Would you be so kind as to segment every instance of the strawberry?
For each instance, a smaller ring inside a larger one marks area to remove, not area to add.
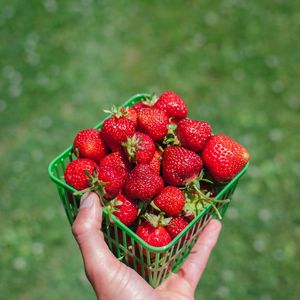
[[[149,106],[146,102],[143,101],[139,101],[141,102],[135,102],[137,103],[133,104],[132,108],[137,112],[139,113],[142,109],[146,108],[150,108],[150,104]]]
[[[177,186],[182,186],[195,179],[201,170],[203,166],[201,158],[195,152],[191,151],[179,146],[170,146],[165,149],[163,156],[162,165],[162,169],[163,177],[166,183],[170,185]]]
[[[146,108],[141,110],[138,114],[138,130],[150,136],[154,141],[158,141],[162,140],[165,136],[167,134],[168,130],[167,126],[169,122],[168,117],[165,113],[164,111],[157,109],[150,108]]]
[[[113,108],[113,116],[105,120],[102,125],[101,134],[106,143],[113,152],[121,148],[121,142],[125,142],[128,137],[132,137],[135,132],[136,125],[133,121],[126,117],[126,113],[118,111],[119,112],[115,113]],[[104,112],[110,112],[109,110]]]
[[[68,164],[64,172],[64,175],[66,183],[71,186],[77,190],[83,190],[89,187],[90,186],[90,182],[89,178],[86,174],[85,171],[86,171],[91,174],[94,174],[94,171],[99,172],[99,169],[97,164],[93,161],[89,159],[83,158],[78,158]]]
[[[172,218],[172,219],[167,227],[166,227],[168,231],[172,238],[173,240],[188,224],[188,223],[184,218],[180,217],[174,217],[176,218]]]
[[[185,102],[177,95],[171,91],[169,91],[160,95],[160,96],[154,105],[154,108],[163,110],[167,115],[169,117],[177,118],[182,119],[186,117],[188,113],[188,109]]]
[[[151,168],[156,174],[160,175],[161,164],[162,158],[162,152],[160,150],[156,150],[154,154],[152,159],[149,164]]]
[[[129,226],[136,220],[138,212],[138,209],[136,204],[133,200],[129,198],[124,196],[123,194],[119,193],[117,197],[109,202],[109,203],[106,207],[107,211],[110,213],[112,212],[122,223],[128,226]]]
[[[213,136],[208,140],[202,153],[203,162],[206,168],[215,181],[222,182],[226,182],[232,179],[237,175],[250,159],[250,155],[248,151],[240,144],[228,137],[222,134],[217,135]]]
[[[183,212],[182,214],[187,221],[190,222],[195,218],[195,216],[199,214],[204,207],[203,202],[200,198],[196,196],[196,192],[195,195],[195,197],[187,197],[185,204],[183,208]]]
[[[100,159],[105,156],[108,151],[108,149],[101,135],[99,130],[91,128],[92,129],[86,129],[78,132],[74,140],[73,145],[74,153],[75,153],[77,157],[87,158],[93,160],[98,163],[99,163]]]
[[[137,119],[138,113],[134,108],[130,107],[124,107],[120,109],[121,114],[123,114],[125,118],[131,120],[135,125],[136,127],[137,125]]]
[[[124,190],[126,194],[130,197],[134,199],[138,199],[144,201],[149,201],[154,197],[162,190],[164,186],[163,179],[153,171],[149,165],[143,164],[139,164],[130,172],[128,176],[126,181]]]
[[[194,120],[184,119],[179,122],[175,133],[182,146],[190,150],[197,152],[202,151],[208,138],[211,136],[212,132],[211,126],[208,123]]]
[[[160,210],[164,212],[169,216],[179,216],[182,210],[185,203],[185,199],[184,195],[181,190],[175,187],[171,186],[167,186],[160,192],[154,200],[154,202],[155,206],[159,208]]]
[[[122,150],[118,150],[109,154],[102,158],[99,165],[100,169],[104,167],[105,166],[110,166],[116,168],[117,168],[121,167],[124,171],[124,176],[127,177],[128,173],[131,171],[132,167],[132,166],[129,162],[125,154]]]
[[[129,161],[133,162],[137,164],[148,164],[152,160],[155,150],[155,145],[153,141],[149,136],[145,134],[140,132],[136,132],[133,136],[133,137],[127,139],[127,141],[120,144],[123,146],[129,160]]]
[[[148,98],[144,97],[144,100],[142,101],[137,102],[132,105],[132,108],[136,110],[139,113],[142,109],[147,108],[151,108],[154,104],[156,102],[157,98],[154,93]]]
[[[123,187],[125,182],[124,173],[123,169],[120,167],[117,168],[108,166],[103,166],[105,167],[99,168],[98,178],[101,182],[99,184],[104,186],[104,198],[108,199],[112,199],[116,197],[119,193]]]
[[[195,218],[195,214],[193,213],[185,213],[184,211],[183,215],[185,219],[186,220],[188,221],[186,222],[190,222]]]
[[[151,225],[148,221],[145,221],[145,222],[139,225],[136,231],[136,234],[147,243],[152,246],[157,247],[162,247],[170,243],[172,238],[171,237],[169,233],[166,229],[166,228],[160,225],[156,226]]]

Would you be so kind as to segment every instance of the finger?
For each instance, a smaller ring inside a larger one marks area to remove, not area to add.
[[[201,233],[200,232],[199,238],[188,257],[179,271],[179,274],[190,284],[193,289],[195,289],[204,271],[208,261],[210,255],[213,249],[216,244],[219,234],[221,230],[221,224],[218,220],[212,219],[209,223]]]
[[[116,260],[109,250],[103,238],[103,234],[100,230],[102,221],[102,210],[98,196],[94,193],[85,193],[81,199],[80,208],[77,216],[73,224],[72,229],[73,234],[80,248],[84,263],[87,276],[94,286],[97,278],[97,283],[109,278],[108,274],[112,274],[111,270],[114,266],[119,264],[118,260]],[[105,276],[100,276],[101,274],[105,274]]]

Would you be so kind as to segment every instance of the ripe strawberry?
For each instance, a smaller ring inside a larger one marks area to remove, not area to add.
[[[156,198],[155,197],[154,203],[160,210],[164,212],[169,216],[176,217],[174,216],[179,216],[179,215],[182,211],[183,207],[185,203],[185,199],[184,195],[181,190],[175,187],[171,186],[167,186],[160,192]]]
[[[100,160],[100,162],[99,167],[102,168],[105,166],[110,166],[116,168],[121,167],[126,173],[126,177],[132,168],[132,166],[129,162],[123,150],[118,150],[107,155]]]
[[[105,167],[99,168],[98,179],[102,182],[98,183],[104,185],[104,198],[108,199],[112,199],[116,197],[119,193],[123,187],[125,182],[124,173],[123,169],[120,167],[117,168],[108,166],[103,166]]]
[[[89,177],[85,174],[84,170],[91,174],[94,174],[94,171],[99,172],[99,169],[97,164],[93,161],[89,159],[83,158],[78,158],[68,164],[64,172],[64,175],[66,183],[71,186],[77,190],[83,190],[89,187],[90,186],[90,182]]]
[[[98,163],[99,163],[100,159],[105,156],[108,151],[108,149],[101,135],[99,130],[91,128],[92,129],[86,129],[78,132],[74,140],[73,145],[74,153],[75,153],[77,157],[87,158],[93,160]]]
[[[163,179],[152,170],[149,165],[139,164],[130,172],[127,178],[125,185],[125,192],[130,198],[134,199],[138,199],[144,201],[149,201],[154,197],[162,190],[164,186]]]
[[[172,117],[182,119],[186,117],[188,113],[188,109],[185,102],[177,95],[171,91],[169,91],[160,95],[159,99],[156,102],[153,107],[159,109],[163,110],[167,115],[168,117]]]
[[[126,142],[120,144],[123,146],[123,147],[126,153],[129,160],[129,161],[133,162],[137,164],[148,164],[152,160],[155,150],[155,145],[153,141],[149,136],[145,134],[140,132],[136,132],[131,138],[128,138]]]
[[[214,179],[219,182],[226,182],[230,180],[236,176],[246,164],[250,160],[250,155],[248,151],[240,144],[226,136],[222,134],[217,135],[213,136],[208,140],[202,153],[203,162],[208,171],[213,178]]]
[[[183,215],[185,219],[186,220],[188,221],[186,222],[190,222],[195,218],[195,214],[193,213],[185,213],[184,211]]]
[[[158,141],[162,140],[165,136],[167,134],[168,130],[167,126],[169,122],[168,117],[165,113],[164,111],[157,109],[149,108],[145,108],[140,111],[138,115],[138,130],[150,136],[153,140],[154,141]]]
[[[122,223],[128,226],[129,226],[136,220],[138,212],[138,209],[136,204],[133,200],[129,198],[124,196],[123,194],[119,193],[117,197],[113,200],[110,201],[108,205],[107,210],[112,212]]]
[[[151,108],[154,104],[156,102],[157,98],[155,94],[154,94],[149,97],[151,98],[146,98],[145,96],[143,101],[141,101],[137,102],[132,105],[132,108],[136,110],[139,113],[142,109],[147,108]]]
[[[137,121],[138,113],[134,108],[130,107],[124,107],[120,109],[121,114],[123,114],[123,116],[127,119],[131,120],[135,125],[136,127],[137,125]]]
[[[126,141],[128,137],[132,137],[135,131],[136,127],[135,123],[131,120],[127,118],[126,119],[126,114],[119,112],[121,113],[117,113],[108,119],[104,121],[102,126],[101,133],[102,136],[106,143],[112,151],[115,151],[121,148],[121,142],[125,142]]]
[[[179,146],[170,146],[166,148],[163,155],[162,166],[163,177],[166,183],[170,185],[177,186],[182,186],[195,179],[201,170],[203,166],[201,158],[195,152],[191,151]]]
[[[211,135],[212,131],[211,127],[208,123],[194,120],[186,119],[184,119],[179,122],[175,133],[182,146],[193,151],[197,152],[202,151],[204,147],[206,142]]]
[[[162,247],[170,243],[171,241],[171,237],[165,227],[161,226],[156,226],[156,227],[152,225],[148,222],[146,221],[138,226],[136,233],[137,235],[147,243],[152,246],[157,247]]]
[[[188,224],[188,222],[184,219],[181,217],[174,217],[176,218],[172,218],[172,219],[167,227],[166,227],[168,231],[172,238],[173,240]]]
[[[149,164],[151,168],[156,174],[160,175],[161,164],[162,158],[162,152],[160,150],[156,150],[154,154],[152,159]]]
[[[132,108],[136,110],[136,112],[140,113],[139,112],[143,109],[146,108],[150,108],[150,104],[149,106],[146,102],[143,101],[139,101],[141,102],[135,102],[137,103],[133,104]]]
[[[196,192],[194,198],[193,195],[189,195],[186,200],[183,210],[183,212],[182,214],[187,221],[190,222],[194,219],[196,215],[197,215],[202,211],[204,207],[203,202],[198,199],[200,198],[196,196]]]

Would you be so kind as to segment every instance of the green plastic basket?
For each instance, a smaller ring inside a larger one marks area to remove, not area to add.
[[[117,258],[138,272],[152,287],[156,287],[162,283],[168,276],[172,272],[177,272],[187,256],[196,242],[200,233],[211,219],[216,217],[215,212],[211,204],[208,204],[199,215],[194,218],[183,231],[166,246],[162,247],[152,247],[146,243],[140,238],[129,228],[122,223],[114,216],[112,216],[112,222],[109,221],[107,211],[103,208],[103,219],[102,230],[106,241],[110,249]],[[79,205],[79,197],[72,194],[77,190],[65,183],[63,174],[68,163],[76,158],[72,151],[72,145],[53,160],[49,165],[48,171],[51,179],[56,185],[61,200],[71,226],[77,214]],[[224,199],[232,199],[233,194],[241,177],[246,171],[249,165],[249,162],[238,175],[222,188],[215,198],[219,200]],[[134,103],[150,97],[148,94],[137,94],[121,105],[123,107],[129,107]],[[229,202],[217,203],[218,210],[223,218],[229,205]],[[104,120],[94,127],[100,129]]]

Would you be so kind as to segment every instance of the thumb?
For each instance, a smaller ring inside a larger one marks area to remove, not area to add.
[[[80,208],[76,218],[73,224],[72,229],[75,238],[80,245],[82,238],[88,234],[94,234],[99,235],[96,233],[100,232],[102,221],[102,210],[99,199],[98,195],[96,193],[88,192],[83,195],[80,201]]]
[[[89,192],[83,195],[81,199],[79,212],[73,224],[72,229],[73,234],[79,246],[82,255],[87,276],[96,289],[96,277],[98,283],[100,278],[106,278],[102,274],[107,274],[109,269],[111,269],[114,265],[119,263],[110,251],[104,240],[103,235],[100,229],[102,221],[102,210],[99,199],[96,193]]]

